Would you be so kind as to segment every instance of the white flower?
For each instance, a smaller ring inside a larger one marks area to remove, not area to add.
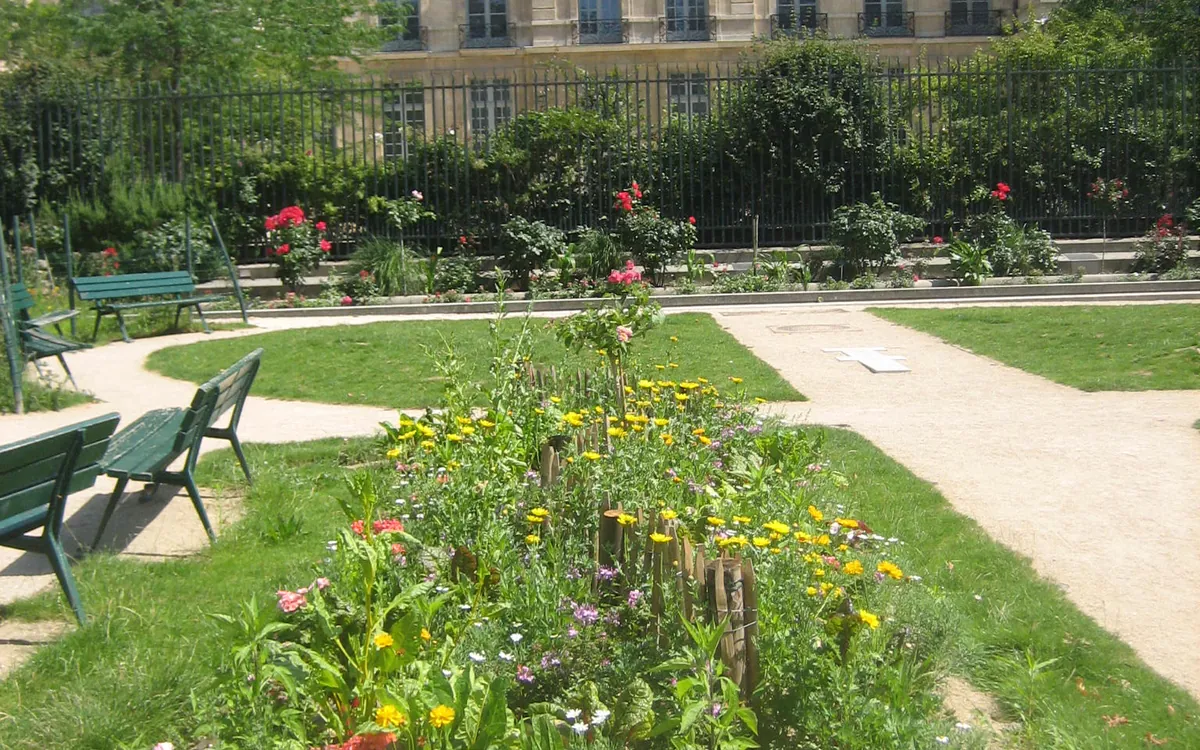
[[[160,742],[154,746],[153,750],[174,750],[174,745],[170,742]]]
[[[515,656],[499,650],[498,654],[498,658],[503,661],[508,662],[514,661]]]
[[[384,137],[382,133],[378,132],[374,133],[374,135],[375,141],[382,141]]]
[[[600,726],[610,715],[610,711],[606,709],[598,709],[593,715],[591,722],[594,726]]]
[[[519,633],[512,633],[509,637],[511,642],[514,644],[519,644],[523,639],[523,635]]]
[[[565,712],[565,716],[567,720],[572,721],[576,720],[583,712],[579,709],[571,709]]]
[[[983,597],[981,595],[977,594],[973,596],[976,601],[982,601]]]
[[[452,671],[448,669],[443,669],[442,672],[445,678],[449,679],[452,677],[453,673]]]
[[[449,591],[449,588],[445,586],[437,586],[434,590],[438,593],[445,593]]]
[[[482,663],[486,661],[486,657],[482,654],[477,652],[469,652],[469,659],[476,663]]]
[[[955,729],[960,732],[966,732],[971,731],[972,727],[969,723],[959,722],[955,724]]]
[[[400,506],[405,504],[406,500],[403,498],[397,498],[394,502],[395,505]]]
[[[571,725],[572,730],[578,735],[584,735],[588,730],[588,725],[582,722],[577,722]]]
[[[458,606],[461,611],[468,611],[472,608],[470,604],[462,604]]]
[[[333,540],[327,542],[326,546],[328,551],[332,552],[337,551],[338,545],[339,544],[335,541],[331,541]]]
[[[829,532],[831,536],[835,536],[839,534],[841,528],[840,524],[835,522],[831,526]]]
[[[945,736],[937,736],[934,741],[941,745],[949,745],[949,737]]]

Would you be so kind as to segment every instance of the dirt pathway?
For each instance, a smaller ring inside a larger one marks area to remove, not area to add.
[[[1200,697],[1200,432],[1191,427],[1200,415],[1200,392],[1086,393],[1052,383],[851,308],[788,308],[713,311],[716,320],[812,400],[779,410],[798,422],[845,426],[859,432],[918,475],[935,484],[956,509],[980,523],[992,537],[1032,559],[1037,572],[1061,586],[1071,600],[1103,626],[1125,639],[1150,666]],[[873,374],[857,362],[840,362],[824,348],[877,346],[905,357],[910,373]]]

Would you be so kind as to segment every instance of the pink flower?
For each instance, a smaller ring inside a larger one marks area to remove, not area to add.
[[[315,585],[318,590],[323,590],[331,584],[328,578],[320,577],[315,580]]]
[[[614,270],[608,275],[607,281],[612,284],[618,284],[622,282],[623,275],[620,271]]]
[[[332,247],[331,242],[325,239],[321,239],[319,243],[319,249],[323,252],[329,253]]]
[[[413,190],[411,193],[411,197],[418,202],[423,201],[423,194],[417,190]]]
[[[516,679],[527,684],[532,684],[535,680],[532,670],[527,665],[519,665],[516,674]]]
[[[644,593],[638,589],[634,589],[629,592],[627,599],[627,603],[630,608],[636,608]]]
[[[342,298],[341,301],[342,306],[349,306],[353,305],[353,298],[348,295]]]
[[[643,194],[638,183],[634,181],[631,186],[631,190],[635,198],[640,200],[643,196]]]
[[[384,519],[373,522],[373,530],[375,534],[388,533],[402,533],[404,529],[403,523],[396,519]]]
[[[936,245],[940,245],[944,244],[944,240],[942,236],[934,236],[932,242]]]
[[[391,544],[391,554],[394,556],[399,556],[405,553],[405,548],[402,544],[396,543]]]
[[[364,534],[365,525],[363,520],[359,519],[352,522],[351,524],[351,528],[354,533],[362,537]]]
[[[618,326],[616,329],[616,334],[619,342],[624,343],[628,343],[631,339],[633,335],[633,330],[627,326]]]
[[[323,221],[315,223],[315,227],[318,231],[323,232],[327,230],[327,224]]]
[[[689,216],[688,220],[689,224],[695,226],[697,222],[694,216]]]
[[[278,605],[281,610],[286,613],[292,613],[301,608],[307,605],[307,601],[305,595],[301,593],[284,590],[279,590],[277,594],[279,600]]]

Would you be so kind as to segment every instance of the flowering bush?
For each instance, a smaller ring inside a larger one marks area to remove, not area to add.
[[[521,281],[528,279],[530,272],[548,262],[565,251],[567,246],[566,238],[563,232],[540,221],[530,221],[519,217],[512,219],[502,226],[500,240],[500,261],[506,269],[518,275]]]
[[[298,206],[289,206],[273,216],[268,216],[264,223],[268,242],[267,256],[272,263],[278,266],[277,276],[290,291],[297,291],[303,279],[318,267],[323,257],[331,251],[332,245],[326,237],[327,228],[325,222],[310,223],[303,210]]]
[[[1156,222],[1154,227],[1135,244],[1135,270],[1153,273],[1164,273],[1184,265],[1187,259],[1187,247],[1185,235],[1182,227],[1178,225],[1170,214],[1163,214]]]
[[[657,210],[642,203],[643,192],[635,180],[629,189],[618,191],[615,196],[614,209],[618,215],[616,226],[616,238],[622,249],[644,268],[646,274],[653,279],[660,279],[661,273],[667,265],[678,260],[694,249],[697,237],[695,217],[691,217],[686,221],[676,221],[663,218]]]

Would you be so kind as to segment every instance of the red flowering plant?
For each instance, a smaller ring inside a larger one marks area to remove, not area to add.
[[[1156,222],[1154,227],[1136,243],[1134,269],[1141,272],[1165,273],[1185,265],[1187,258],[1187,246],[1184,229],[1175,220],[1171,214],[1163,214]]]
[[[277,276],[288,290],[297,291],[304,278],[313,272],[333,247],[326,235],[327,227],[324,221],[312,223],[299,206],[288,206],[275,215],[267,217],[264,223],[267,235],[268,247],[266,253],[270,261],[278,267]]]
[[[651,278],[658,278],[668,264],[681,258],[694,248],[697,237],[696,217],[690,217],[683,222],[663,218],[658,211],[642,202],[644,192],[635,180],[629,188],[618,191],[615,195],[614,208],[618,215],[616,226],[616,238],[623,251],[643,267],[645,274]]]
[[[110,276],[115,274],[120,268],[119,254],[115,247],[107,247],[100,253],[100,274],[104,276]]]
[[[1091,185],[1087,197],[1098,205],[1101,216],[1103,246],[1101,264],[1103,271],[1104,256],[1107,246],[1108,226],[1110,221],[1120,215],[1127,205],[1130,192],[1124,180],[1120,178],[1107,179],[1098,177]]]

